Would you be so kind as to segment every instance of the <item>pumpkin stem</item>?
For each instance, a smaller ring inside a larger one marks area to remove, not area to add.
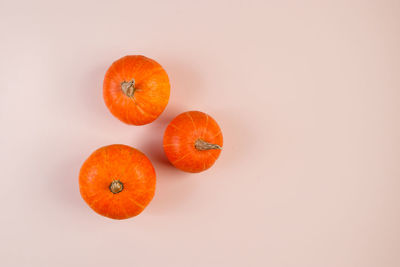
[[[129,97],[133,97],[133,95],[135,91],[135,81],[133,78],[132,80],[128,82],[124,81],[121,84],[121,89],[125,94],[125,95]]]
[[[222,147],[216,144],[209,143],[201,139],[197,139],[195,143],[195,147],[196,149],[201,151],[213,149],[222,149]]]
[[[113,180],[110,185],[109,187],[110,191],[114,194],[116,194],[122,191],[123,189],[123,184],[118,180]]]

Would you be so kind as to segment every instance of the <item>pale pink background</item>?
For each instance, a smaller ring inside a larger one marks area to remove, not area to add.
[[[400,1],[176,1],[22,1],[0,0],[0,81],[1,173],[0,266],[160,266],[183,267],[193,266],[356,267],[400,267]],[[114,143],[123,143],[139,148],[153,161],[158,177],[156,197],[139,217],[123,221],[115,221],[97,215],[81,200],[78,188],[78,172],[83,161],[95,148]],[[170,102],[162,116],[153,124],[137,127],[122,124],[107,111],[102,98],[103,74],[113,61],[127,54],[143,54],[160,62],[168,72],[172,87]],[[169,120],[181,112],[194,109],[207,112],[219,122],[224,134],[224,150],[213,169],[199,174],[185,174],[167,165],[161,146],[163,132]]]

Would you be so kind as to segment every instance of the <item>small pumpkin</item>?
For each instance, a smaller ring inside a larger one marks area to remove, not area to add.
[[[92,209],[99,214],[114,219],[126,219],[137,215],[141,213],[153,198],[155,192],[156,176],[153,166],[149,159],[141,151],[125,145],[110,145],[98,149],[90,155],[81,168],[79,176],[79,184],[81,196]]]
[[[130,55],[121,58],[114,62],[106,72],[103,84],[103,97],[106,105],[112,114],[120,120],[128,124],[135,125],[142,125],[150,123],[156,119],[163,111],[168,103],[170,92],[170,85],[168,76],[166,72],[159,63],[151,59],[141,55]]]
[[[170,122],[165,131],[163,141],[163,147],[168,160],[176,167],[184,171],[194,173],[203,171],[211,167],[220,155],[223,143],[223,138],[221,130],[217,123],[212,117],[205,113],[198,111],[188,111],[179,115]]]

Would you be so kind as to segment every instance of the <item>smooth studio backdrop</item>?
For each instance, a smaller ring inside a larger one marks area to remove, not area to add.
[[[238,266],[311,267],[399,267],[400,261],[400,2],[396,0],[372,1],[341,0],[329,1],[81,1],[22,1],[0,0],[0,189],[0,265],[5,267],[68,266],[231,267]],[[114,221],[95,214],[79,196],[78,175],[81,164],[98,147],[114,143],[128,144],[141,150],[153,161],[157,174],[157,193],[148,208],[138,217],[122,221]],[[102,94],[103,75],[113,61],[127,54],[143,54],[160,62],[168,73],[172,87],[170,102],[162,116],[152,124],[138,127],[125,125],[112,116],[103,103]],[[175,169],[167,163],[161,147],[164,128],[173,117],[186,110],[200,110],[208,113],[218,121],[224,134],[224,149],[214,167],[204,173],[188,174]]]

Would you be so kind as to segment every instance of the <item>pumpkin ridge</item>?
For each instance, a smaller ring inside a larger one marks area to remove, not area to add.
[[[180,131],[184,131],[184,130],[178,127],[172,123],[170,123],[169,126],[171,126]]]
[[[159,67],[147,75],[143,77],[140,78],[137,82],[138,85],[142,83],[144,83],[142,82],[148,79],[159,72],[164,71],[165,73],[165,70],[161,67],[163,66],[159,66]]]
[[[137,102],[135,98],[134,101],[134,102],[137,108],[143,115],[147,115],[153,118],[156,118],[157,116],[150,113],[146,111],[140,106],[138,100]]]
[[[192,151],[188,153],[183,156],[177,160],[172,163],[175,164],[182,160],[188,156],[194,153],[192,152],[194,151]]]
[[[141,204],[136,201],[136,200],[129,198],[127,198],[140,208],[142,209],[146,208]]]
[[[207,130],[209,118],[208,114],[204,113],[206,117],[206,120],[202,135],[203,137],[205,134],[205,133]]]
[[[189,113],[186,113],[188,117],[189,117],[193,124],[194,128],[194,129],[197,133],[197,128],[194,121],[192,117]]]

